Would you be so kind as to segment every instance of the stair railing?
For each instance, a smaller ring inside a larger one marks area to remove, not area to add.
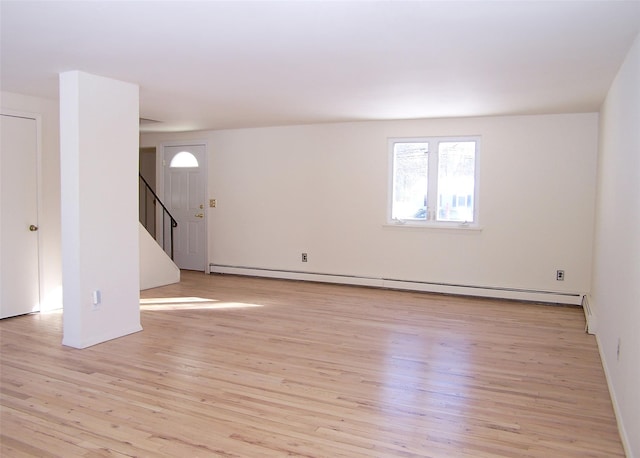
[[[140,199],[141,203],[140,219],[143,225],[160,245],[155,224],[156,219],[155,216],[158,203],[163,210],[162,217],[162,241],[161,246],[173,261],[174,253],[173,247],[174,243],[174,228],[177,227],[177,222],[163,203],[142,175],[139,173],[140,185],[144,185],[144,189],[141,193]],[[165,229],[168,223],[169,229],[169,242],[167,245],[167,232]],[[149,219],[150,205],[153,213]],[[149,200],[152,203],[149,205]]]

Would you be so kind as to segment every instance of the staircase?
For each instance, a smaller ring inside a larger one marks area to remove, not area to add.
[[[140,208],[139,212],[140,220],[139,235],[140,251],[140,289],[142,290],[174,283],[180,282],[180,270],[173,261],[173,235],[177,222],[141,174],[139,176]]]

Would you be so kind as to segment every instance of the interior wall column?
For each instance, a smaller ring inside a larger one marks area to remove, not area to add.
[[[62,228],[63,324],[63,344],[77,348],[83,348],[141,330],[139,306],[138,168],[139,128],[139,90],[137,85],[77,71],[60,73],[61,210]]]

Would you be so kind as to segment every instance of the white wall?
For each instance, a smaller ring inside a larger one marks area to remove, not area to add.
[[[209,148],[209,197],[218,199],[218,208],[209,209],[209,263],[226,265],[492,287],[580,293],[590,291],[598,128],[598,114],[563,115],[368,122],[213,131],[178,134],[142,134],[143,146],[158,146],[165,141],[206,138]],[[462,232],[385,226],[388,182],[388,137],[443,136],[450,135],[482,135],[480,171],[480,232]],[[566,281],[555,281],[555,269],[565,269]],[[309,253],[309,263],[300,263],[300,252]]]
[[[39,212],[38,219],[40,248],[40,260],[41,310],[45,311],[62,307],[62,285],[60,239],[60,164],[59,141],[59,109],[57,100],[51,100],[12,93],[2,92],[0,102],[3,109],[40,115],[41,123],[41,144],[40,167]]]
[[[628,456],[640,458],[640,334],[637,329],[640,324],[640,34],[635,41],[609,92],[601,111],[599,164],[598,169],[597,220],[594,247],[593,290],[592,307],[597,318],[597,338],[620,426]],[[618,341],[621,352],[617,358]]]
[[[62,251],[64,318],[63,345],[82,348],[140,330],[139,296],[138,149],[138,86],[81,72],[73,71],[60,74],[60,106]],[[101,291],[101,304],[96,311],[93,306],[92,291]]]

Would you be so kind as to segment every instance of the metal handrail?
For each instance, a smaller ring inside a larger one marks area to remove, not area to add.
[[[154,199],[153,204],[159,203],[163,210],[163,216],[162,247],[166,252],[166,231],[164,231],[164,224],[166,215],[170,218],[170,240],[169,253],[168,253],[173,261],[174,253],[173,247],[174,243],[174,228],[178,226],[176,219],[171,214],[167,208],[148,183],[143,176],[139,172],[139,177],[145,186],[145,193],[150,192]],[[143,224],[147,230],[149,230],[146,224],[147,215],[146,194],[145,195],[145,209],[144,207],[145,215],[145,223]],[[157,234],[152,234],[155,239]]]

